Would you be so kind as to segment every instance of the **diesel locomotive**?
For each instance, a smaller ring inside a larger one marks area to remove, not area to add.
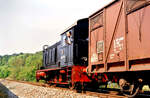
[[[51,46],[44,45],[43,48],[43,65],[40,70],[37,70],[36,75],[37,82],[38,81],[42,79],[45,80],[49,83],[60,84],[65,84],[70,86],[68,87],[74,88],[75,86],[76,85],[80,83],[87,83],[91,81],[88,77],[86,73],[84,71],[88,65],[88,19],[86,18],[84,19],[78,20],[78,21],[64,31],[61,35],[61,41],[58,42]]]

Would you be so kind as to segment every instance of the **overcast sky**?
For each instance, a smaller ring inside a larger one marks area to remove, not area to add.
[[[113,0],[0,0],[0,55],[10,54],[23,52],[24,53],[33,53],[42,50],[42,46],[46,44],[51,45],[56,42],[59,41],[60,37],[60,33],[65,29],[76,21],[76,20],[87,17],[102,7],[107,4]]]

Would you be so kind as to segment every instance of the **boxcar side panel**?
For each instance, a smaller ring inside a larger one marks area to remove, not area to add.
[[[106,59],[107,63],[112,63],[117,62],[124,61],[125,57],[124,59],[124,48],[125,50],[124,44],[125,40],[124,36],[125,32],[125,21],[124,17],[123,2],[120,1],[115,4],[111,6],[106,9],[106,45],[105,43],[106,47]],[[112,14],[113,13],[115,14]]]
[[[133,12],[128,15],[128,57],[130,66],[130,70],[149,70],[150,68],[150,37],[150,27],[149,29],[150,23],[149,19],[150,15],[150,5],[147,5],[147,6],[140,9],[137,9],[139,10]]]
[[[119,0],[103,8],[89,17],[90,28],[89,33],[89,67],[88,65],[89,72],[96,72],[100,73],[105,72],[114,72],[131,71],[146,70],[150,70],[150,43],[149,45],[150,40],[149,35],[150,37],[150,31],[149,27],[150,23],[149,21],[150,13],[150,1],[148,0]],[[102,14],[103,14],[101,20],[102,18],[102,25],[99,25],[101,19],[96,17],[101,15]]]

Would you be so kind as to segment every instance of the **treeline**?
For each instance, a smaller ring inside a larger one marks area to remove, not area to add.
[[[34,54],[27,53],[23,53],[10,55],[0,56],[0,78],[9,78],[17,80],[30,81],[34,81],[36,80],[35,75],[35,73],[38,68],[39,65],[39,68],[42,64],[42,52],[38,52]]]

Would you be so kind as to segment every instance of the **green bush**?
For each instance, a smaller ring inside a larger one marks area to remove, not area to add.
[[[0,78],[5,78],[9,76],[10,75],[10,71],[9,66],[0,66]]]
[[[24,53],[9,55],[5,56],[1,56],[0,59],[0,78],[7,78],[7,77],[17,80],[31,81],[35,81],[36,80],[35,75],[36,69],[37,71],[38,66],[41,66],[42,64],[42,52],[38,52],[34,54],[28,54],[30,53],[22,54]]]

